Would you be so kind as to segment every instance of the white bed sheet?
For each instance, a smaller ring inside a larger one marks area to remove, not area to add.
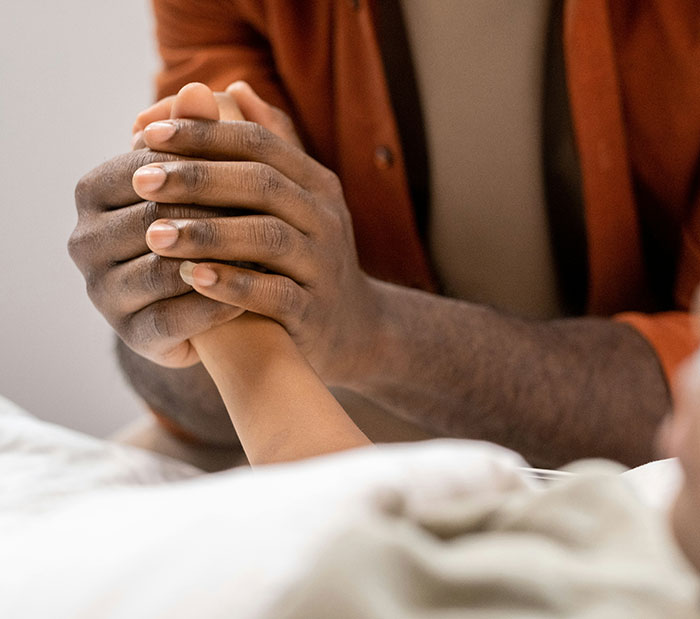
[[[527,464],[514,452],[482,442],[447,440],[360,450],[298,463],[207,475],[189,466],[135,449],[102,441],[38,421],[0,397],[0,617],[102,618],[261,617],[314,561],[322,548],[337,532],[380,509],[390,509],[397,503],[428,502],[475,492],[487,493],[538,484],[520,470]],[[663,474],[658,469],[646,477],[667,490],[669,465]],[[641,471],[632,481],[648,496],[656,496]]]

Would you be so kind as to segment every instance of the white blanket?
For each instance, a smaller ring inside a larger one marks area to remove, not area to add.
[[[473,493],[488,494],[535,485],[519,468],[526,465],[516,453],[486,443],[450,440],[360,450],[300,463],[206,475],[188,466],[134,449],[88,437],[38,421],[0,397],[0,618],[94,618],[263,617],[314,563],[320,553],[339,532],[393,503],[423,505]]]

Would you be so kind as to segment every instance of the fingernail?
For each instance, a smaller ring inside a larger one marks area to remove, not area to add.
[[[173,246],[178,239],[179,233],[177,228],[171,224],[161,223],[152,223],[148,229],[146,236],[147,242],[151,248],[158,249],[164,249]]]
[[[192,286],[194,285],[193,271],[195,266],[198,266],[194,263],[189,261],[183,261],[180,266],[179,270],[182,280],[189,285]]]
[[[196,265],[196,268],[193,270],[192,275],[195,283],[201,287],[208,287],[214,285],[218,280],[218,276],[216,272],[209,267],[202,265]]]
[[[134,183],[138,185],[137,189],[148,192],[152,192],[158,190],[165,182],[167,175],[165,171],[159,167],[153,167],[147,166],[139,169],[135,172],[133,177]]]
[[[138,132],[134,134],[131,141],[131,145],[132,149],[137,145],[142,138],[143,136],[143,131],[138,131]]]
[[[160,121],[149,124],[145,129],[145,135],[150,142],[164,142],[170,139],[175,133],[177,128],[174,123],[165,121]]]

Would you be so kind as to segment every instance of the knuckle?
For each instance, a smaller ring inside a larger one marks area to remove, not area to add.
[[[77,183],[74,192],[74,197],[77,209],[80,212],[87,202],[92,192],[93,180],[93,175],[89,173],[80,178]]]
[[[277,257],[285,255],[290,251],[290,236],[288,230],[281,221],[275,218],[265,218],[260,222],[258,243],[264,250],[268,254]]]
[[[144,236],[151,224],[160,218],[160,211],[159,204],[154,201],[148,201],[144,203],[141,218]]]
[[[163,159],[163,157],[147,149],[142,149],[129,154],[130,162],[130,167],[133,172],[142,167]],[[116,161],[112,168],[113,170],[116,169]]]
[[[179,166],[178,173],[184,188],[189,192],[196,194],[200,193],[207,187],[209,180],[209,172],[205,165],[191,163]]]
[[[82,236],[78,228],[76,227],[69,237],[67,244],[67,248],[70,258],[77,264],[82,258],[84,245]]]
[[[283,319],[288,320],[297,314],[299,307],[299,300],[297,288],[289,279],[276,280],[272,286],[271,296],[274,298],[278,313]]]
[[[146,259],[145,267],[137,272],[135,276],[139,281],[143,282],[143,286],[149,294],[154,294],[160,292],[164,287],[165,278],[164,277],[164,260],[159,256],[155,254],[149,254]],[[125,287],[132,290],[136,287],[135,284],[132,284]]]
[[[211,144],[216,137],[216,128],[219,124],[213,121],[201,119],[202,120],[191,120],[181,121],[180,127],[184,129],[183,134],[186,132],[188,140],[191,144],[197,148],[203,148]]]
[[[74,190],[75,203],[79,213],[88,210],[97,210],[109,206],[111,196],[116,188],[123,188],[125,184],[130,184],[133,173],[139,168],[154,162],[175,159],[172,155],[157,153],[145,149],[116,156],[93,169],[79,179]]]
[[[264,127],[258,123],[246,123],[246,130],[241,134],[243,148],[254,158],[262,158],[268,151],[271,143],[276,137]]]
[[[127,291],[134,291],[139,289],[141,293],[145,292],[150,297],[161,297],[170,295],[182,290],[183,283],[179,275],[179,265],[177,261],[153,254],[149,254],[143,267],[134,273],[128,282],[124,282],[123,288]]]
[[[240,268],[234,276],[229,278],[226,283],[226,287],[230,298],[235,302],[238,301],[248,300],[252,295],[253,291],[255,288],[255,278],[254,274],[246,269]]]
[[[176,322],[172,313],[168,309],[166,304],[162,303],[156,303],[147,309],[147,333],[144,334],[145,338],[151,341],[158,339],[172,339],[177,331]]]
[[[110,324],[124,342],[129,346],[133,348],[135,345],[140,344],[133,336],[134,326],[134,314],[128,313],[112,317],[108,319]]]
[[[94,269],[89,269],[84,273],[85,287],[88,297],[95,306],[100,308],[104,281],[104,274],[102,270]]]
[[[343,235],[347,225],[347,223],[345,219],[343,210],[339,209],[328,209],[326,216],[325,229],[330,233],[329,237],[336,238]]]
[[[220,239],[220,234],[218,228],[210,219],[202,218],[191,222],[184,228],[187,238],[192,245],[203,248],[209,248],[218,247]]]
[[[331,170],[327,169],[324,173],[324,180],[330,194],[332,196],[336,199],[343,196],[343,190],[341,182],[337,174]]]
[[[264,166],[259,181],[259,190],[264,197],[270,197],[278,194],[282,186],[282,181],[279,172],[268,166]]]
[[[95,261],[97,254],[96,250],[102,245],[104,234],[101,228],[93,226],[88,227],[78,225],[69,238],[67,245],[69,255],[78,266],[82,267]]]

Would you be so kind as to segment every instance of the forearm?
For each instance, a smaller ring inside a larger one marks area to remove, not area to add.
[[[514,448],[538,464],[557,465],[580,457],[607,456],[629,464],[638,464],[652,458],[656,426],[671,405],[667,387],[654,351],[633,328],[609,320],[590,318],[535,322],[507,316],[492,309],[373,281],[382,313],[371,351],[348,385],[405,418],[440,434],[489,440]]]
[[[295,460],[371,444],[365,436],[350,419],[323,384],[282,327],[273,321],[249,313],[230,323],[211,330],[192,339],[193,344],[220,391],[246,454],[252,465]]]
[[[166,368],[148,360],[129,349],[121,340],[117,340],[117,352],[120,365],[127,380],[137,393],[152,410],[204,443],[215,445],[239,446],[239,442],[230,420],[224,404],[213,381],[201,363],[189,368],[179,369]]]

